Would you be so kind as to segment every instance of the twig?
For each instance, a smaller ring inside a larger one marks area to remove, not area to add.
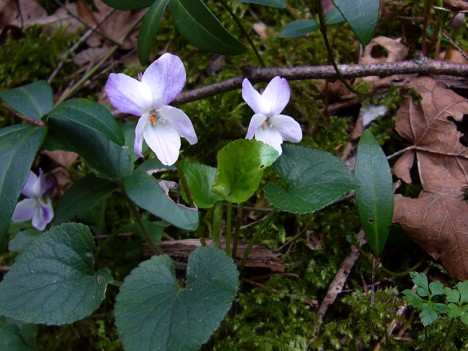
[[[463,0],[443,0],[443,3],[448,7],[455,10],[461,10],[468,11],[468,2],[467,2]]]
[[[468,60],[468,54],[458,45],[452,40],[446,32],[443,32],[442,34],[445,39],[462,55],[465,59],[466,60]]]
[[[330,285],[326,295],[322,301],[322,302],[317,313],[317,316],[319,320],[319,326],[317,327],[316,336],[318,332],[324,317],[329,307],[333,304],[337,297],[342,291],[343,287],[346,282],[347,278],[360,255],[359,249],[352,245],[351,251],[348,255],[343,261],[331,284]],[[357,235],[358,243],[361,247],[366,242],[365,235],[363,229]]]
[[[276,76],[280,76],[289,80],[332,79],[338,79],[336,72],[332,65],[322,65],[318,66],[287,67],[265,68],[260,68],[252,66],[247,66],[241,67],[244,75],[231,78],[221,82],[212,84],[183,93],[173,102],[179,105],[193,101],[199,100],[229,91],[241,88],[242,82],[245,76],[252,82],[267,82]],[[417,74],[448,75],[462,77],[468,77],[468,65],[438,61],[427,60],[423,62],[405,61],[391,63],[371,64],[359,65],[361,64],[345,64],[337,66],[343,78],[348,79],[370,76],[389,76],[399,74]]]

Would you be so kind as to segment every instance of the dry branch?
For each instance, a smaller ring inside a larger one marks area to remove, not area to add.
[[[322,66],[309,66],[285,68],[286,67],[266,68],[261,68],[250,66],[246,66],[241,68],[244,74],[243,76],[234,77],[224,81],[188,91],[181,94],[175,101],[176,104],[182,104],[202,99],[232,90],[239,89],[245,77],[254,82],[267,82],[276,76],[280,76],[290,80],[329,79],[338,79],[337,74],[332,65],[324,65]],[[360,64],[350,64],[338,65],[338,68],[343,78],[348,79],[370,76],[379,76],[381,77],[402,74],[441,75],[463,77],[468,77],[468,64],[462,64],[428,60],[420,61],[406,61],[390,63],[358,65]]]

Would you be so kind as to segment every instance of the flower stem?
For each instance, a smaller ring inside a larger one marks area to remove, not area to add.
[[[185,174],[183,171],[181,164],[179,160],[177,160],[176,165],[176,167],[182,188],[184,192],[185,193],[190,207],[194,208],[194,202],[188,186],[187,177],[186,179]]]
[[[242,24],[240,20],[237,16],[230,8],[226,2],[227,1],[223,0],[222,2],[221,0],[221,5],[226,9],[236,23],[239,28],[246,38],[256,57],[261,67],[266,67],[266,66],[250,36],[247,31]]]
[[[215,204],[215,205],[213,213],[212,228],[212,235],[213,245],[218,248],[220,247],[221,225],[222,216],[223,212],[223,202],[219,202]]]
[[[234,259],[236,259],[237,253],[237,249],[239,237],[240,227],[242,219],[242,212],[243,208],[239,205],[237,208],[236,220],[233,238],[232,257]]]
[[[136,222],[142,233],[152,250],[156,255],[162,254],[161,250],[159,248],[146,227],[144,224],[140,214],[137,208],[133,202],[129,199],[128,198],[128,203],[133,216],[135,218]]]
[[[226,246],[225,251],[226,249],[226,255],[230,256],[231,252],[231,233],[232,213],[232,203],[230,202],[228,202],[227,210],[226,229],[226,240],[225,242]]]
[[[276,210],[272,210],[265,218],[264,216],[263,222],[257,229],[253,237],[250,241],[247,247],[239,267],[240,272],[242,272],[248,259],[250,253],[253,247],[253,246],[263,232],[269,225],[272,221],[277,212]]]

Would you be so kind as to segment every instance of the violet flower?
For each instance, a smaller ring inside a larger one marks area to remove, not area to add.
[[[281,144],[285,141],[290,141],[296,143],[300,142],[302,138],[302,131],[300,125],[290,116],[280,114],[289,102],[290,96],[290,88],[286,79],[277,76],[271,80],[265,89],[262,94],[258,93],[247,78],[243,80],[242,89],[242,97],[255,113],[250,122],[247,133],[246,138],[251,140],[254,136],[257,140],[264,142],[277,150],[281,155],[282,151]]]
[[[50,197],[48,194],[53,186],[52,182],[46,180],[41,168],[39,171],[39,177],[34,172],[30,171],[27,178],[21,194],[23,194],[26,198],[18,202],[11,219],[15,222],[22,222],[32,220],[32,226],[41,231],[45,229],[46,225],[53,219],[54,213]]]
[[[166,53],[150,65],[141,76],[140,81],[123,74],[117,74],[111,73],[106,84],[105,90],[110,100],[115,107],[122,112],[134,115],[140,116],[135,131],[134,153],[139,157],[143,157],[142,152],[143,138],[154,153],[164,165],[172,165],[177,161],[181,144],[180,137],[187,139],[190,144],[195,144],[198,140],[192,124],[188,116],[181,110],[168,105],[179,95],[183,88],[186,78],[185,68],[179,57]]]

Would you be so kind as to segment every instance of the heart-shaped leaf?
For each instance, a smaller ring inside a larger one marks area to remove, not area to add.
[[[274,167],[281,177],[285,184],[284,188],[274,184],[268,184],[265,188],[265,195],[270,203],[276,207],[289,212],[298,213],[314,212],[328,205],[349,191],[356,187],[356,181],[342,162],[331,154],[324,152],[296,145],[284,145],[281,157],[275,162]]]
[[[35,341],[37,334],[37,326],[33,324],[26,324],[16,321],[9,320],[3,317],[0,317],[0,350],[11,351],[33,351],[37,350],[35,345]]]
[[[199,221],[198,216],[198,211],[176,203],[166,195],[164,191],[158,183],[157,180],[143,170],[137,169],[128,176],[124,178],[124,189],[127,195],[136,205],[182,229],[194,231],[193,230],[197,229]]]
[[[286,8],[285,0],[237,0],[238,2],[245,3],[250,3],[255,4],[272,7],[279,8]]]
[[[36,156],[37,151],[41,145],[43,140],[47,133],[47,128],[40,128],[24,124],[20,124],[0,129],[0,204],[1,208],[0,213],[0,252],[3,251],[5,244],[8,227],[18,199],[30,170],[32,164]]]
[[[310,19],[303,20],[297,20],[287,24],[279,34],[279,37],[284,38],[293,38],[306,35],[318,29],[319,25],[316,20]]]
[[[54,224],[59,224],[67,221],[84,209],[92,206],[96,204],[105,197],[117,189],[117,184],[107,179],[94,177],[96,176],[90,174],[76,183],[61,196],[55,207]]]
[[[0,99],[10,106],[19,113],[24,116],[26,116],[35,120],[40,121],[42,116],[52,110],[54,102],[52,89],[47,81],[38,81],[33,83],[9,90],[0,92]]]
[[[184,161],[181,162],[182,169],[184,173],[194,202],[198,208],[210,208],[214,206],[214,204],[222,200],[222,198],[216,194],[212,192],[212,188],[216,173],[216,168],[210,167],[206,165]]]
[[[118,295],[115,310],[116,323],[125,351],[194,351],[200,348],[217,328],[225,316],[237,291],[239,283],[237,269],[231,258],[225,255],[224,251],[211,247],[200,247],[190,255],[187,270],[187,283],[185,288],[180,288],[175,276],[172,260],[167,256],[156,256],[142,263],[127,276]]]
[[[356,35],[360,43],[365,46],[369,43],[372,38],[377,23],[379,12],[380,0],[356,0],[352,1],[346,0],[333,0],[333,1]]]
[[[394,198],[392,175],[388,162],[384,153],[370,131],[366,130],[362,135],[359,143],[356,163],[355,166],[355,177],[359,182],[359,186],[356,190],[356,198],[361,225],[366,235],[368,243],[375,255],[379,255],[382,251],[386,242],[392,221]]]
[[[256,140],[239,139],[230,143],[221,149],[218,153],[218,169],[212,191],[221,196],[226,200],[233,202],[240,203],[245,201],[254,194],[258,187],[265,167],[272,165],[279,155],[275,149],[264,143]]]
[[[148,10],[144,17],[138,37],[137,51],[140,62],[144,65],[147,63],[152,48],[164,13],[170,0],[163,0],[161,1],[155,1]]]
[[[92,252],[95,247],[94,240],[87,226],[71,223],[54,227],[28,245],[22,254],[18,256],[15,262],[0,284],[0,315],[30,323],[55,325],[68,324],[88,316],[99,307],[104,298],[107,285],[112,279],[109,271],[104,269],[94,273]]]
[[[170,6],[175,25],[180,33],[191,43],[201,49],[221,54],[232,55],[242,54],[246,49],[244,45],[235,38],[227,31],[204,3],[200,0],[170,0]]]

